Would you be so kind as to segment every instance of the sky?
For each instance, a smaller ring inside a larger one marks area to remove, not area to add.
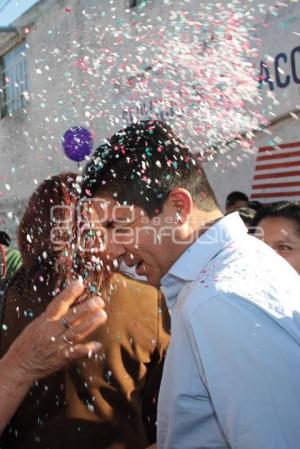
[[[10,24],[15,20],[33,5],[40,0],[0,0],[0,26],[6,26]]]

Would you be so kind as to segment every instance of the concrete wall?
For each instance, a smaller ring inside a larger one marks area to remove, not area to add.
[[[115,29],[126,26],[129,33],[138,37],[151,21],[156,27],[167,22],[170,15],[180,5],[191,9],[199,7],[199,0],[184,3],[180,0],[148,0],[136,15],[126,9],[126,0],[42,0],[15,23],[22,30],[29,28],[23,36],[28,44],[28,63],[30,90],[30,100],[26,111],[18,111],[12,116],[0,120],[0,223],[8,220],[12,227],[26,200],[40,182],[47,176],[66,170],[79,171],[77,165],[66,158],[62,152],[61,137],[66,130],[75,125],[85,126],[91,130],[97,145],[113,132],[123,126],[122,115],[116,95],[109,104],[103,102],[107,95],[107,86],[112,86],[111,71],[107,72],[107,64],[102,66],[100,56],[105,50],[112,51],[118,36],[112,34]],[[256,64],[268,53],[273,58],[281,49],[289,53],[299,42],[298,28],[299,20],[299,6],[293,2],[288,2],[286,8],[274,9],[275,1],[263,2],[268,5],[262,10],[259,1],[253,1],[247,18],[255,24],[257,36],[263,41]],[[255,151],[247,151],[237,148],[207,164],[206,169],[221,204],[230,190],[239,189],[249,193],[251,189]],[[264,99],[260,109],[270,117],[277,117],[298,107],[299,86],[292,81],[286,88],[275,88],[275,92],[269,92],[269,84],[265,82],[262,90]],[[2,54],[17,42],[19,38],[1,33],[0,50]],[[123,38],[116,50],[126,55],[136,51],[136,47]],[[258,137],[259,142],[265,140],[265,135]],[[295,125],[295,138],[299,136]],[[274,129],[275,136],[279,129]]]
[[[255,145],[250,151],[243,151],[238,148],[223,157],[216,158],[215,164],[210,164],[207,168],[208,176],[218,185],[217,190],[218,197],[222,205],[227,194],[234,190],[241,190],[251,195],[254,170],[258,147],[271,146],[300,141],[299,113],[300,109],[300,35],[299,31],[300,11],[299,3],[291,2],[285,2],[285,6],[272,11],[261,18],[257,17],[255,21],[255,35],[262,42],[258,46],[259,54],[257,60],[258,70],[260,61],[264,61],[266,65],[262,73],[263,81],[261,85],[262,100],[261,111],[271,124],[262,132],[257,133],[254,141]],[[290,181],[298,182],[298,188],[286,189],[300,191],[300,177],[293,177]],[[279,197],[280,200],[291,199],[300,201],[300,195],[296,197]],[[275,201],[271,197],[268,201]],[[218,174],[222,170],[222,175]]]

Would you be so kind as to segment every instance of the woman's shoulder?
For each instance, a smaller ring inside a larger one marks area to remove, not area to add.
[[[124,294],[136,297],[136,296],[141,297],[141,295],[145,296],[149,299],[153,298],[157,301],[160,294],[160,290],[142,281],[134,279],[116,271],[112,276],[109,283],[109,291],[112,296],[116,296]]]

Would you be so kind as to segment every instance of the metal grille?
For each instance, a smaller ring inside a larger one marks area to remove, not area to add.
[[[1,57],[0,64],[0,110],[1,118],[7,115],[10,115],[19,109],[23,108],[27,105],[26,93],[28,89],[27,63],[26,58],[26,46],[25,42],[18,45]]]

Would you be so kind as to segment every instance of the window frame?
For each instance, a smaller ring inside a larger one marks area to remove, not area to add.
[[[26,40],[24,39],[19,42],[0,55],[0,120],[6,117],[11,116],[19,110],[23,109],[28,105],[28,100],[23,93],[28,91],[29,89],[28,69],[27,62]],[[7,78],[11,78],[11,83],[7,82]],[[12,61],[8,61],[11,57]]]
[[[138,6],[138,0],[129,0],[129,8],[134,8],[134,7]]]

